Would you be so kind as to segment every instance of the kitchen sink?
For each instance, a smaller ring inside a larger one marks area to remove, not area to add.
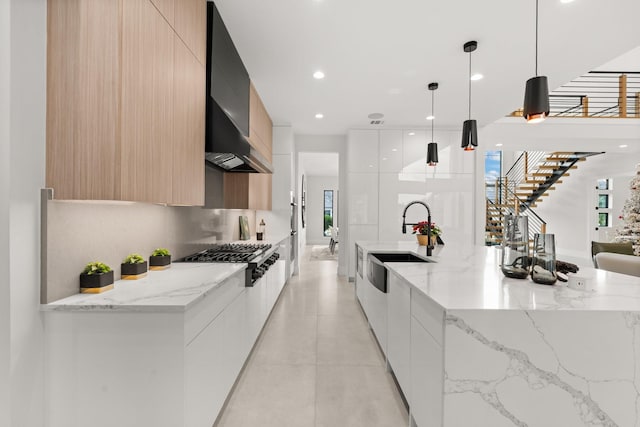
[[[408,252],[404,253],[372,253],[368,255],[375,258],[383,263],[390,262],[433,262],[433,261],[420,257],[413,253]]]
[[[384,293],[388,293],[387,280],[387,270],[384,264],[394,262],[423,263],[428,263],[433,261],[421,257],[409,252],[391,252],[389,253],[369,253],[367,261],[367,277],[369,281],[375,288]]]

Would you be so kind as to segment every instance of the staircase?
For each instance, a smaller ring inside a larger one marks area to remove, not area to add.
[[[560,178],[570,177],[569,171],[576,169],[579,163],[594,155],[601,154],[600,152],[550,152],[536,151],[534,152],[524,152],[504,176],[496,180],[494,187],[487,186],[486,197],[485,245],[496,245],[502,243],[504,220],[505,216],[511,214],[525,215],[529,217],[529,235],[532,242],[534,234],[545,232],[546,222],[533,211],[557,186],[563,182]]]

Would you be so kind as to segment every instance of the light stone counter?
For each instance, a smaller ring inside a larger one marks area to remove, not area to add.
[[[114,284],[114,289],[100,294],[78,294],[47,304],[40,305],[42,311],[105,311],[154,312],[185,311],[208,294],[235,273],[246,269],[247,263],[187,263],[173,262],[170,268],[160,271],[149,271],[146,277],[138,280],[117,280]]]
[[[527,426],[531,427],[624,426],[640,426],[640,278],[581,267],[579,275],[589,277],[594,286],[593,291],[576,291],[559,282],[552,286],[534,284],[530,279],[521,280],[504,278],[499,267],[500,249],[483,247],[463,248],[447,245],[436,249],[431,264],[388,263],[390,274],[409,284],[411,301],[410,318],[410,348],[400,351],[410,354],[409,389],[405,391],[418,426]],[[425,256],[425,250],[410,242],[357,242],[367,252],[410,251]],[[389,322],[396,317],[389,298]],[[389,336],[399,336],[389,323]],[[388,353],[393,351],[390,337]]]

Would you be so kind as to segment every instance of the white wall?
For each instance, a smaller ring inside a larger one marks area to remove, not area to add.
[[[349,190],[346,183],[346,173],[347,167],[346,156],[347,144],[345,135],[295,135],[296,167],[296,191],[299,198],[302,172],[299,169],[299,153],[303,152],[334,153],[338,153],[339,157],[339,186],[340,190],[339,199],[339,205],[342,207],[339,212],[339,224],[347,224],[347,209],[344,208],[349,196]],[[350,253],[342,247],[344,249],[339,251],[338,260],[338,275],[347,275],[348,264]],[[347,237],[348,231],[341,228],[341,240]]]
[[[383,241],[416,240],[408,226],[406,234],[402,234],[402,214],[408,203],[415,200],[427,203],[431,209],[432,221],[442,228],[444,242],[453,245],[473,245],[474,190],[474,162],[475,152],[465,152],[459,148],[460,134],[458,130],[436,132],[434,140],[438,143],[439,163],[436,167],[426,166],[426,148],[431,139],[425,130],[400,129],[370,130],[350,130],[348,140],[348,188],[350,196],[342,211],[348,210],[348,223],[342,222],[340,244],[349,253],[353,252],[355,242],[359,240],[379,240]],[[421,205],[413,205],[407,210],[406,223],[413,223],[427,219],[427,211]],[[352,258],[349,263],[349,277],[354,275],[355,264]],[[344,229],[348,230],[348,236],[344,236]]]
[[[332,190],[334,193],[334,215],[339,212],[337,199],[338,197],[338,177],[324,176],[309,176],[304,178],[308,180],[307,189],[307,244],[316,245],[328,244],[331,237],[325,237],[323,233],[324,219],[323,211],[324,207],[324,190]]]
[[[535,212],[547,222],[547,232],[555,234],[557,255],[579,259],[586,263],[590,263],[590,240],[601,240],[600,236],[595,230],[597,219],[595,191],[596,180],[605,177],[614,177],[614,185],[620,187],[628,187],[629,177],[635,173],[635,167],[638,162],[638,157],[625,155],[617,153],[607,153],[589,158],[584,162],[580,162],[578,168],[570,171],[570,176],[562,178],[562,184],[555,185],[556,190],[550,192],[549,196],[535,208]],[[614,201],[613,217],[617,217],[629,193],[622,190],[623,198]]]
[[[607,152],[578,163],[578,168],[570,171],[570,176],[562,178],[563,183],[558,185],[534,211],[547,222],[547,232],[556,234],[556,248],[558,256],[572,262],[590,263],[590,241],[602,238],[595,231],[595,187],[597,178],[617,177],[618,186],[635,173],[635,166],[639,160],[637,141],[640,140],[640,119],[568,119],[554,118],[537,125],[526,124],[521,118],[504,118],[481,129],[479,134],[480,150],[475,165],[482,174],[484,170],[484,151],[499,149],[516,158],[518,150],[543,151],[582,151]],[[476,181],[476,210],[484,213],[484,190],[481,180]],[[476,241],[482,242],[484,237],[484,215],[476,215]],[[614,202],[621,210],[620,200],[618,196]],[[502,143],[502,147],[496,147],[495,143]],[[623,144],[629,147],[620,148]]]
[[[0,427],[10,427],[10,386],[9,382],[10,362],[10,293],[9,270],[10,261],[9,216],[9,203],[3,202],[9,200],[10,190],[10,96],[0,96],[0,201],[0,253]],[[0,4],[0,94],[8,94],[10,89],[10,62],[11,58],[10,43],[10,1],[2,0]]]
[[[8,310],[10,318],[10,377],[9,381],[10,409],[1,413],[9,412],[11,427],[36,427],[44,424],[43,407],[43,328],[39,308],[40,208],[40,188],[44,186],[45,175],[46,27],[46,0],[11,0],[10,5],[10,41],[11,45],[10,66],[10,132],[3,131],[3,150],[0,167],[4,172],[0,194],[3,201],[8,200],[9,217],[7,221],[5,207],[0,215],[0,226],[5,230],[9,229],[9,310],[1,309],[3,317]],[[6,317],[0,321],[0,347],[6,348]],[[2,273],[2,293],[6,296],[6,273]],[[7,246],[6,233],[1,233],[1,245],[4,251]],[[7,170],[9,170],[9,193],[7,197]],[[3,12],[7,12],[7,4],[3,1]],[[5,124],[6,111],[0,113]],[[8,143],[10,151],[9,160],[6,156]],[[6,98],[0,101],[6,109]],[[0,399],[4,401],[0,406],[6,406],[6,399]],[[8,93],[2,90],[2,99]],[[6,39],[6,31],[2,37]],[[6,27],[1,25],[3,32]]]

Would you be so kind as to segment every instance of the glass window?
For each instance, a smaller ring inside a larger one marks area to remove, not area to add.
[[[331,237],[331,232],[330,227],[334,226],[333,225],[333,198],[334,194],[333,190],[324,190],[324,206],[323,213],[324,217],[323,224],[323,233],[325,237]]]
[[[605,194],[599,194],[598,197],[598,207],[601,208],[609,208],[609,195]]]
[[[609,186],[609,179],[599,179],[597,182],[597,189],[600,190],[606,190],[610,189]]]
[[[598,214],[599,220],[599,226],[602,227],[608,227],[609,225],[609,213],[600,213]]]

